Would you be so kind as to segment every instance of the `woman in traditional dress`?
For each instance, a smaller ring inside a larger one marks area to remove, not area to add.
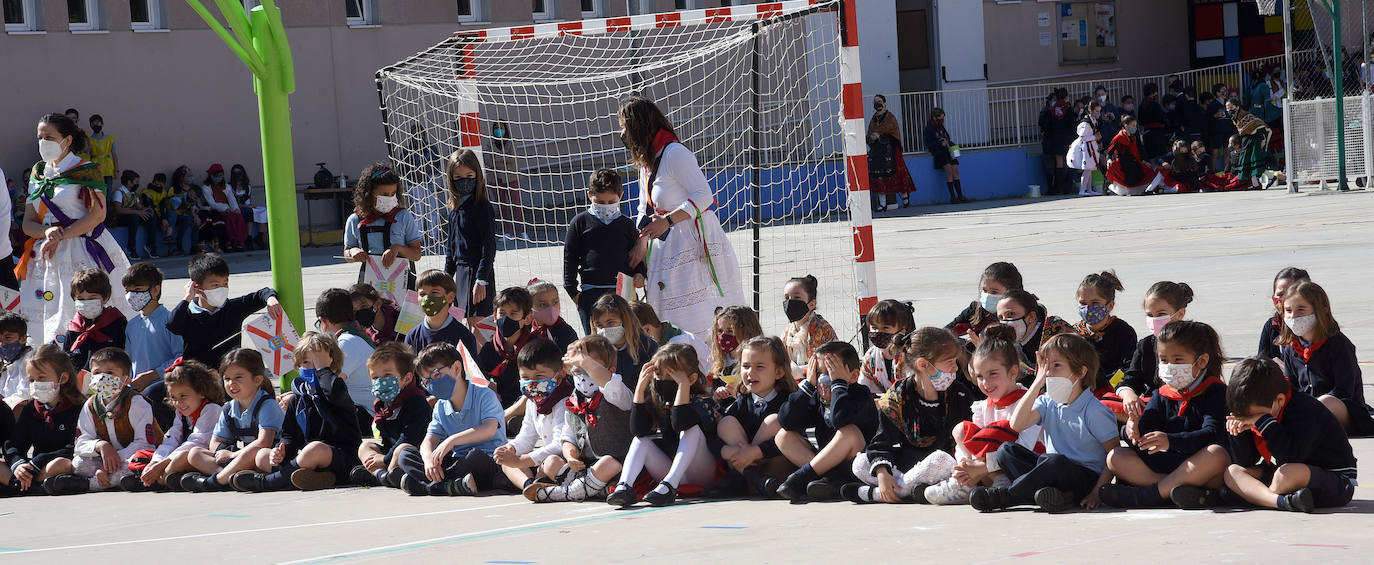
[[[1123,196],[1139,196],[1156,189],[1166,181],[1163,176],[1142,160],[1139,140],[1137,136],[1139,124],[1134,116],[1123,116],[1122,121],[1122,129],[1113,139],[1107,150],[1109,159],[1105,175],[1109,183],[1109,188],[1113,193]]]
[[[885,96],[879,94],[874,96],[874,115],[868,127],[867,138],[871,155],[869,173],[871,205],[874,212],[883,212],[887,210],[887,195],[897,195],[897,202],[900,207],[910,206],[910,194],[916,190],[913,180],[904,162],[900,126],[896,116],[887,108]]]
[[[663,320],[695,335],[709,335],[717,307],[746,304],[741,284],[738,261],[714,211],[715,201],[709,184],[691,151],[679,142],[668,119],[652,101],[641,97],[632,97],[622,102],[619,111],[621,134],[634,164],[639,167],[645,189],[640,194],[637,221],[641,229],[640,240],[632,253],[631,266],[647,260],[647,301]]]
[[[1099,141],[1101,137],[1099,121],[1102,111],[1102,102],[1095,99],[1088,104],[1082,115],[1076,129],[1078,137],[1070,145],[1067,156],[1068,167],[1081,170],[1080,196],[1096,196],[1104,194],[1096,190],[1093,185],[1093,173],[1098,170],[1099,162]]]
[[[1271,129],[1264,121],[1242,109],[1240,101],[1235,97],[1227,101],[1227,111],[1241,139],[1241,148],[1235,169],[1238,181],[1247,182],[1253,187],[1259,187],[1262,177],[1266,171],[1270,155],[1267,150],[1267,144],[1271,134]]]

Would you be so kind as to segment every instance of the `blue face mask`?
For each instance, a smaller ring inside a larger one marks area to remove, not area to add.
[[[400,377],[393,375],[387,375],[382,377],[372,380],[371,386],[371,390],[374,396],[385,403],[389,403],[395,399],[400,393]]]
[[[311,388],[316,390],[318,387],[318,382],[315,368],[314,369],[302,367],[297,369],[299,380]]]
[[[545,399],[552,393],[559,383],[558,378],[545,378],[541,379],[524,380],[520,382],[522,394],[527,398],[537,404],[541,403]]]
[[[1133,126],[1131,126],[1127,128],[1129,133],[1133,135],[1137,133],[1137,126],[1131,125]]]
[[[438,378],[431,380],[428,386],[428,389],[431,395],[440,400],[447,400],[452,397],[456,384],[456,379],[453,375],[444,374]]]
[[[24,346],[24,342],[21,340],[16,340],[15,342],[1,346],[0,347],[0,358],[3,358],[5,361],[10,362],[14,361],[15,359],[22,350]]]
[[[1079,305],[1078,310],[1081,319],[1090,326],[1096,326],[1107,320],[1109,316],[1109,311],[1106,306],[1100,305]]]

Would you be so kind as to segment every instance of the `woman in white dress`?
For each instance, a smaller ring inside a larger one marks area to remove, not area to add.
[[[1100,152],[1099,141],[1100,137],[1099,120],[1102,110],[1102,102],[1095,99],[1085,108],[1076,130],[1078,137],[1070,145],[1067,156],[1069,168],[1078,169],[1082,172],[1080,195],[1087,196],[1103,195],[1103,193],[1094,189],[1092,173],[1098,170],[1100,162]]]
[[[636,265],[642,260],[647,262],[646,291],[647,301],[663,320],[695,335],[709,335],[717,307],[746,304],[740,280],[741,275],[735,253],[725,235],[714,209],[715,201],[711,189],[692,152],[679,142],[669,121],[654,103],[642,97],[632,97],[622,102],[619,111],[621,135],[635,165],[639,167],[642,186],[648,185],[651,189],[640,193],[637,221],[641,229],[640,240],[631,257],[631,264]]]
[[[34,240],[21,263],[23,280],[20,286],[21,310],[28,319],[31,344],[54,343],[58,336],[65,336],[67,326],[77,313],[69,291],[71,280],[77,271],[89,268],[100,268],[109,274],[112,290],[111,303],[126,314],[130,313],[121,283],[122,276],[129,266],[128,259],[114,237],[104,227],[106,212],[106,187],[97,164],[82,159],[77,154],[87,148],[86,136],[76,124],[62,114],[48,114],[39,122],[37,132],[39,153],[43,160],[35,165],[31,172],[22,230]]]

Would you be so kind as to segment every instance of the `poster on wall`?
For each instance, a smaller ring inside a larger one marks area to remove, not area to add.
[[[1114,5],[1105,3],[1099,3],[1095,5],[1096,25],[1096,47],[1116,47],[1115,26]]]
[[[1062,63],[1083,63],[1113,61],[1117,59],[1117,44],[1115,12],[1116,2],[1103,0],[1088,1],[1061,2],[1059,6],[1060,57]]]

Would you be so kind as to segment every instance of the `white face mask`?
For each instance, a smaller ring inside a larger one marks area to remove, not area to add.
[[[938,371],[937,374],[931,377],[931,381],[935,389],[942,392],[948,389],[957,378],[957,373],[950,372]]]
[[[41,159],[50,162],[56,162],[62,155],[64,150],[59,142],[50,140],[38,140],[38,148]]]
[[[618,345],[625,336],[625,328],[622,326],[616,326],[614,327],[610,327],[600,328],[597,332],[597,334],[610,340],[613,345]]]
[[[94,319],[100,316],[104,308],[103,301],[99,299],[91,299],[87,300],[74,300],[77,313],[87,319]]]
[[[1172,320],[1172,316],[1167,316],[1153,317],[1147,316],[1146,325],[1153,336],[1158,336],[1166,324],[1167,325]]]
[[[1158,374],[1161,380],[1166,384],[1179,391],[1187,390],[1197,379],[1193,374],[1193,368],[1192,364],[1176,364],[1160,363],[1158,366]]]
[[[57,399],[59,392],[59,384],[54,382],[31,382],[29,385],[29,394],[36,400],[44,404],[50,404]]]
[[[1046,394],[1054,401],[1062,405],[1067,405],[1076,387],[1075,383],[1071,379],[1063,377],[1048,377],[1045,382],[1046,390]]]
[[[608,224],[618,218],[622,213],[621,208],[619,203],[613,204],[608,204],[592,203],[589,209],[590,213],[604,223]]]
[[[219,308],[223,306],[227,301],[229,293],[228,286],[214,289],[203,290],[206,302],[210,307]]]
[[[1298,317],[1285,316],[1285,322],[1292,332],[1298,336],[1304,336],[1310,334],[1315,328],[1317,321],[1315,313]]]
[[[1026,339],[1029,327],[1024,317],[1019,319],[1009,320],[1001,320],[1001,323],[1010,327],[1016,332],[1016,339],[1018,343]]]
[[[980,304],[984,311],[990,312],[996,312],[996,307],[998,303],[1003,298],[1003,294],[990,294],[983,291],[980,295]]]
[[[394,196],[385,196],[377,195],[377,213],[382,214],[386,214],[396,209],[396,207],[401,205],[401,199]]]

